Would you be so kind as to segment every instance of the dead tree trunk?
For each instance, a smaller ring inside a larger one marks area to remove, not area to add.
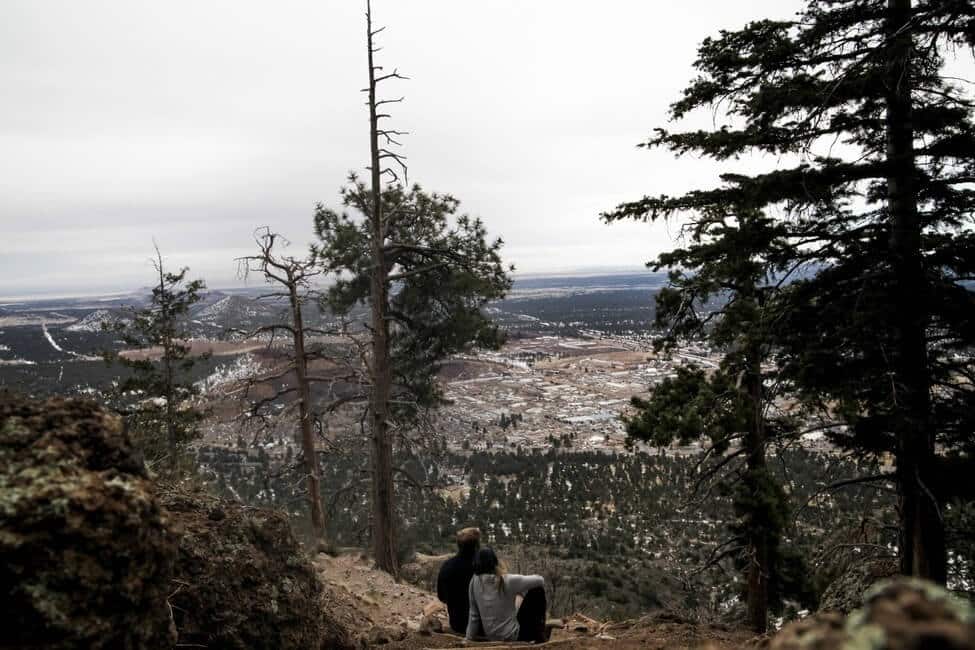
[[[307,367],[307,356],[305,351],[304,328],[301,305],[293,270],[287,273],[290,306],[292,315],[294,348],[295,352],[295,370],[299,396],[299,412],[301,441],[310,514],[313,531],[317,539],[321,540],[325,539],[325,516],[321,499],[321,474],[312,426],[310,408],[311,398]]]
[[[262,273],[267,283],[280,285],[281,289],[263,297],[274,298],[287,298],[291,322],[262,326],[250,335],[269,332],[273,336],[278,330],[291,333],[294,352],[293,363],[274,378],[279,379],[294,371],[297,385],[280,390],[273,397],[262,399],[260,403],[268,403],[296,391],[299,416],[299,428],[298,441],[302,448],[304,476],[313,533],[319,541],[326,537],[326,518],[321,495],[321,472],[312,419],[311,382],[316,379],[310,375],[308,367],[309,353],[306,346],[306,333],[324,332],[305,325],[302,307],[309,298],[310,280],[322,273],[316,267],[314,258],[302,259],[275,253],[274,245],[284,238],[266,228],[254,235],[261,253],[237,259],[244,275],[252,271]]]
[[[372,350],[370,372],[371,378],[370,421],[372,477],[372,543],[375,562],[379,568],[396,576],[399,570],[396,549],[396,528],[393,480],[392,440],[390,435],[388,411],[391,387],[391,372],[389,354],[389,328],[387,314],[388,269],[385,257],[385,227],[382,201],[381,156],[379,141],[379,115],[376,93],[377,82],[373,40],[371,4],[367,1],[368,99],[370,126],[371,204],[371,245],[372,267],[370,301]]]
[[[911,58],[913,45],[911,0],[888,0],[886,104],[888,213],[890,221],[889,249],[897,303],[893,308],[892,395],[899,501],[901,573],[927,578],[945,584],[947,570],[944,525],[938,500],[934,493],[935,452],[930,400],[926,329],[927,315],[924,305],[925,285],[921,243],[922,226],[918,208],[914,143]]]

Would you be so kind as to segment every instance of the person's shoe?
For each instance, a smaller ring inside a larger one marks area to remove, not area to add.
[[[545,642],[550,641],[552,630],[555,629],[564,629],[566,623],[561,619],[549,619],[545,621],[544,628],[544,633],[543,637]]]

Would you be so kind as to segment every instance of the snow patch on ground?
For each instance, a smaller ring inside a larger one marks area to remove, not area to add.
[[[232,296],[227,296],[208,306],[198,312],[197,317],[199,319],[215,319],[220,317],[227,313],[233,304]]]
[[[202,309],[194,315],[195,319],[205,323],[214,324],[226,319],[229,315],[233,315],[233,319],[247,320],[256,317],[260,311],[248,300],[240,296],[227,296]]]
[[[197,388],[205,395],[222,389],[252,377],[258,376],[263,372],[264,367],[261,361],[251,354],[244,354],[235,358],[232,363],[224,364],[217,367],[214,372],[204,379],[196,383]]]
[[[63,353],[66,351],[58,345],[52,336],[47,328],[46,323],[42,323],[42,328],[44,336],[55,350]]]
[[[54,339],[47,328],[46,323],[42,323],[41,326],[45,337],[54,349],[59,352],[72,356],[84,361],[91,361],[98,360],[99,357],[84,355],[68,350],[63,349]]]

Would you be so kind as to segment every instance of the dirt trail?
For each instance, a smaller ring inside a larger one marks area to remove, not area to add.
[[[393,627],[414,631],[418,629],[425,608],[439,602],[434,594],[404,582],[397,583],[389,574],[374,569],[371,560],[363,559],[361,555],[340,555],[334,557],[319,553],[313,563],[324,581],[349,595],[355,601],[363,615],[368,619],[366,629],[371,625]],[[446,615],[444,611],[440,617],[443,625],[446,625]]]

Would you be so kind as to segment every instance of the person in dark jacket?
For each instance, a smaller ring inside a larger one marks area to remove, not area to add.
[[[440,601],[447,605],[450,628],[458,634],[465,634],[468,626],[469,606],[469,585],[474,573],[474,559],[480,547],[480,530],[476,528],[465,528],[457,532],[458,554],[445,562],[439,571],[437,583],[437,594]]]

